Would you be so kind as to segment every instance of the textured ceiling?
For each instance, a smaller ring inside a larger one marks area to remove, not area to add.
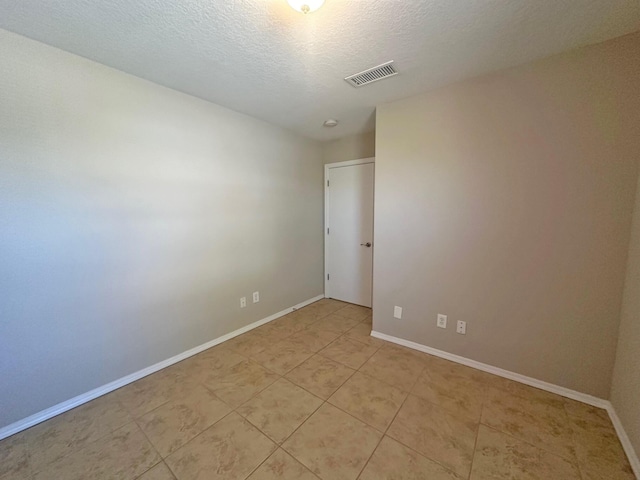
[[[0,0],[0,27],[152,81],[274,123],[313,138],[327,140],[372,129],[375,105],[419,93],[457,80],[536,59],[579,46],[598,42],[640,29],[640,1],[632,0],[330,0],[318,11],[306,16],[294,11],[282,0]],[[401,75],[356,90],[343,81],[345,76],[393,59]],[[321,127],[324,119],[337,117],[341,124],[332,130]]]

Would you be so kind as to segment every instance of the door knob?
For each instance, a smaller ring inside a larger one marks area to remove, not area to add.
[[[373,245],[369,242],[365,243],[362,243],[359,245],[363,246],[367,246],[365,247],[369,248]]]

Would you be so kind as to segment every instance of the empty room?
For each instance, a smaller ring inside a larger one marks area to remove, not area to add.
[[[640,0],[185,0],[0,0],[0,480],[640,480]]]

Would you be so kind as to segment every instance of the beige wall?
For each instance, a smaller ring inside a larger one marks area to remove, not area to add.
[[[603,398],[609,397],[640,151],[640,35],[637,34],[444,88],[424,95],[381,106],[377,108],[374,291],[374,326],[375,330]],[[437,313],[448,314],[449,326],[445,331],[435,327]],[[467,321],[467,335],[455,334],[455,321]],[[393,320],[393,305],[404,306],[404,319]]]
[[[322,154],[320,144],[223,108],[153,84],[13,34],[0,30],[0,288],[0,427],[170,357],[315,296],[323,293],[322,236]],[[239,298],[260,290],[260,303],[239,310]]]
[[[351,136],[323,144],[323,159],[325,164],[364,158],[375,157],[375,131],[365,133]]]
[[[616,359],[613,378],[611,400],[614,407],[623,424],[637,455],[640,457],[640,182],[636,194],[636,199],[630,245],[619,335]]]

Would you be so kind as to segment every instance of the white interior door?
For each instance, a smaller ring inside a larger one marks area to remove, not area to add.
[[[327,165],[326,228],[326,296],[332,298],[355,304],[371,307],[372,302],[374,177],[374,162],[340,166]]]

